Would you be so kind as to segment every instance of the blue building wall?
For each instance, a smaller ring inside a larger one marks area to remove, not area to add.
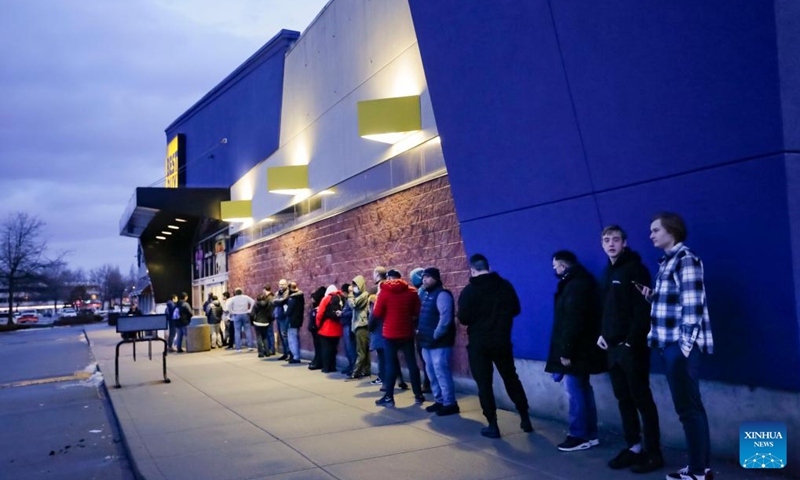
[[[569,247],[598,275],[606,262],[598,237],[603,225],[618,223],[628,230],[630,246],[641,253],[654,274],[660,254],[648,240],[650,218],[661,209],[682,213],[689,226],[688,244],[704,259],[716,353],[704,364],[704,377],[739,384],[800,391],[800,328],[798,324],[800,265],[800,197],[795,186],[800,177],[797,155],[800,72],[797,55],[800,6],[788,1],[721,0],[651,4],[630,0],[591,2],[501,0],[477,2],[409,0],[467,254],[485,252],[496,271],[509,278],[518,289],[524,307],[513,332],[517,357],[545,360],[552,321],[554,283],[550,254]]]
[[[280,121],[282,102],[285,54],[299,36],[298,32],[283,30],[174,122],[166,130],[168,142],[177,132],[186,135],[186,187],[229,187],[257,164],[265,159],[279,147]],[[222,138],[228,139],[226,144],[219,143]]]

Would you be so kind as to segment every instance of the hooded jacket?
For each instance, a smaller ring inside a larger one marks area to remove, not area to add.
[[[353,291],[353,296],[349,301],[351,304],[352,312],[352,321],[351,328],[354,333],[357,328],[368,327],[369,311],[369,293],[366,288],[366,280],[362,275],[358,275],[353,280],[353,284],[359,289],[359,293],[357,296]]]
[[[252,317],[252,323],[257,326],[267,326],[273,321],[272,306],[270,300],[271,300],[271,296],[261,300],[257,300],[252,309],[253,316]]]
[[[494,272],[471,277],[469,283],[462,291],[458,300],[458,315],[459,322],[466,326],[470,344],[488,345],[502,347],[511,347],[511,331],[513,323],[513,318],[519,314],[521,310],[519,299],[513,286],[507,281]]]
[[[601,373],[606,369],[605,352],[596,345],[600,332],[600,320],[598,290],[594,277],[581,265],[577,264],[566,270],[559,281],[554,300],[554,318],[549,353],[545,369],[548,372],[578,375]],[[572,364],[568,367],[561,364],[560,358],[568,358]]]
[[[627,343],[634,348],[644,348],[647,344],[647,336],[650,330],[650,304],[636,288],[633,282],[649,286],[651,282],[650,272],[642,262],[641,257],[635,252],[626,248],[620,255],[615,263],[609,262],[601,281],[601,290],[603,302],[602,329],[602,335],[610,347],[623,343]]]
[[[343,293],[334,285],[330,285],[326,291],[326,295],[323,299],[318,308],[317,317],[318,334],[327,337],[341,337],[342,333],[342,326],[338,316],[334,313],[343,309]]]
[[[391,340],[405,340],[414,338],[421,305],[419,297],[415,288],[410,286],[407,282],[401,279],[392,279],[382,283],[375,305],[373,315],[383,319],[383,338]]]
[[[305,297],[303,292],[299,290],[291,292],[286,303],[287,307],[286,311],[286,315],[289,320],[289,324],[290,328],[300,328],[303,323],[304,317]]]

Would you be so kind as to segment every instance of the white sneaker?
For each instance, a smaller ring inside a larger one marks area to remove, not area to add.
[[[685,466],[674,473],[669,474],[666,476],[666,480],[713,480],[714,476],[710,468],[705,468],[705,475],[693,475],[689,473],[689,467]]]
[[[252,352],[255,350],[252,348],[248,348],[247,352],[248,350],[248,352]]]
[[[242,353],[242,350],[241,349],[237,349],[236,352],[238,353]]]
[[[600,444],[599,439],[595,439],[590,439],[588,443],[589,443],[589,445],[593,447],[598,445]]]

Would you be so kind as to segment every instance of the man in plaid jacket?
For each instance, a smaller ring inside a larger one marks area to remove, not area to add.
[[[679,215],[666,212],[655,215],[650,228],[650,237],[655,247],[664,250],[653,289],[646,286],[636,286],[651,301],[651,330],[648,336],[650,346],[659,350],[666,366],[666,375],[675,407],[684,428],[689,456],[689,466],[667,475],[666,479],[687,480],[710,480],[710,445],[708,421],[699,390],[700,353],[712,354],[713,350],[713,341],[708,312],[703,275],[703,264],[699,257],[683,244],[687,234],[685,223]]]

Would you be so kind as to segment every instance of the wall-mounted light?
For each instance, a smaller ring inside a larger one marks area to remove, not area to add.
[[[272,167],[267,169],[267,190],[271,193],[294,195],[304,192],[309,188],[308,175],[308,165],[298,165],[292,166]]]
[[[156,239],[162,240],[166,240],[166,237],[158,235],[159,236],[155,236]]]
[[[187,220],[180,218],[176,218],[175,221],[181,223],[186,223],[187,221]]]
[[[166,235],[171,235],[174,233],[167,231],[162,231],[161,234]]]
[[[180,227],[173,225],[168,225],[167,228],[175,230],[179,230]]]
[[[236,200],[234,201],[224,201],[220,203],[221,220],[229,222],[244,222],[252,219],[252,200]]]
[[[367,139],[393,144],[415,131],[421,130],[420,96],[412,96],[378,99],[358,102],[357,106],[358,112],[358,128],[360,136]]]

